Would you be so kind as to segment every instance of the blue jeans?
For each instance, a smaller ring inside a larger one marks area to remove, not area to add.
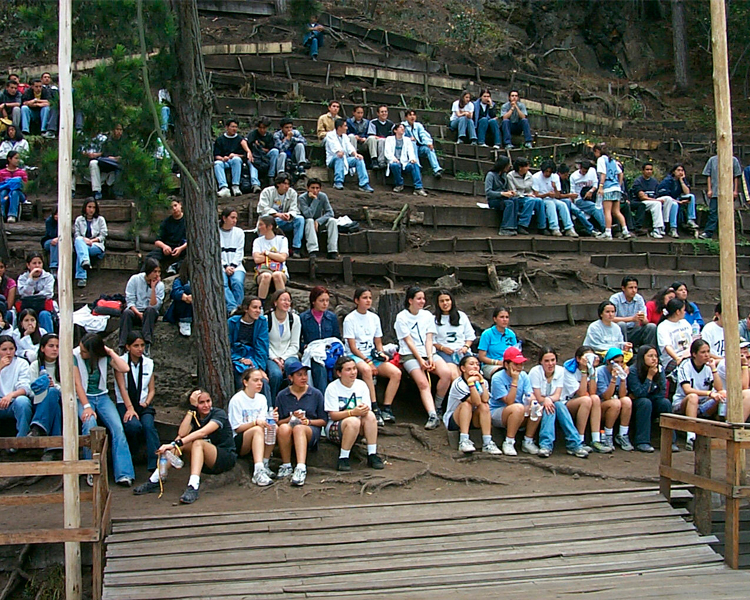
[[[436,153],[434,150],[425,145],[418,145],[418,156],[422,157],[426,156],[433,171],[435,173],[442,171],[442,169],[439,164]]]
[[[167,132],[171,117],[171,111],[170,107],[166,105],[162,105],[160,109],[160,120],[161,128],[162,132]]]
[[[21,190],[16,190],[12,191],[3,191],[0,197],[0,202],[2,205],[2,210],[3,220],[7,220],[8,216],[14,216],[17,221],[20,217],[20,206],[25,198],[25,196]]]
[[[580,435],[564,402],[558,401],[554,403],[555,409],[555,413],[550,414],[543,411],[539,433],[539,446],[542,448],[553,449],[555,438],[555,424],[559,424],[564,434],[566,441],[566,448],[572,450],[581,446]]]
[[[104,250],[97,246],[96,245],[88,246],[82,237],[80,237],[75,239],[74,244],[76,255],[76,263],[75,278],[85,280],[87,279],[87,272],[82,265],[85,261],[91,264],[91,260],[95,258],[100,258],[104,256]]]
[[[533,213],[535,213],[537,218],[537,229],[544,229],[546,226],[546,221],[545,206],[542,199],[531,197],[518,197],[519,207],[519,212],[518,225],[528,228],[531,223]]]
[[[44,241],[44,249],[48,252],[50,257],[49,264],[49,269],[58,269],[58,264],[59,244],[55,244],[53,245],[51,240]]]
[[[466,140],[467,135],[473,143],[477,141],[477,137],[473,120],[465,116],[452,120],[450,123],[451,130],[458,131],[458,139]]]
[[[283,232],[288,233],[289,231],[293,231],[293,242],[292,244],[293,248],[298,250],[301,248],[303,239],[305,218],[300,215],[292,217],[292,221],[285,221],[276,217],[276,224]]]
[[[267,362],[267,374],[270,380],[271,398],[268,399],[275,405],[275,399],[281,389],[283,381],[283,374],[277,363],[269,358]],[[298,360],[297,356],[295,356],[288,358],[284,361],[285,367],[290,363]]]
[[[500,144],[501,139],[500,134],[500,127],[497,119],[495,118],[491,119],[487,117],[478,119],[477,130],[478,143],[483,145],[486,141],[486,136],[488,128],[493,137],[492,138],[495,145]]]
[[[53,320],[50,312],[46,310],[39,311],[38,318],[39,326],[44,329],[48,332],[54,332],[55,330]]]
[[[30,122],[35,121],[40,122],[40,126],[41,132],[45,132],[47,129],[47,124],[49,116],[50,106],[38,108],[31,108],[27,106],[22,106],[21,109],[22,125],[21,129],[24,134],[29,134]]]
[[[709,238],[713,237],[713,235],[716,230],[718,226],[718,197],[711,197],[709,204],[709,213],[706,225],[704,231],[705,235]]]
[[[551,230],[559,230],[562,223],[563,232],[573,228],[573,225],[567,205],[561,200],[546,198],[544,199],[545,209],[548,225]]]
[[[501,224],[500,228],[506,230],[516,230],[518,223],[518,211],[519,199],[517,196],[512,198],[490,199],[489,198],[488,203],[490,207],[501,213]]]
[[[357,159],[353,156],[335,157],[326,165],[334,170],[334,184],[343,185],[346,174],[350,168],[356,168],[358,179],[358,186],[365,187],[369,185],[369,179],[364,161]]]
[[[158,459],[156,452],[160,445],[160,439],[155,424],[154,414],[147,414],[140,415],[140,419],[132,418],[127,422],[123,422],[123,427],[129,446],[138,447],[143,436],[146,442],[147,467],[150,472],[157,468]],[[126,410],[124,403],[117,403],[117,408],[121,421],[124,417]]]
[[[87,400],[104,426],[108,429],[111,436],[111,445],[115,480],[117,481],[125,477],[136,479],[130,451],[119,412],[107,393],[95,395],[87,395]],[[98,425],[97,417],[91,417],[82,423],[82,435],[89,435],[91,430]],[[83,459],[91,459],[91,448],[83,448]],[[79,419],[83,413],[83,406],[78,402]]]
[[[35,406],[34,417],[30,424],[40,426],[49,436],[57,436],[62,435],[62,417],[61,392],[56,388],[50,388],[47,393],[43,401]]]
[[[310,56],[315,58],[318,54],[319,48],[324,45],[324,32],[320,31],[314,31],[308,33],[308,37],[304,43],[305,46],[309,46],[310,50]]]
[[[279,154],[279,149],[273,147],[266,155],[269,161],[268,171],[267,174],[268,178],[272,180],[275,176],[277,172],[277,166]],[[253,163],[250,163],[251,181],[253,185],[260,185],[258,178],[258,172]]]
[[[515,123],[511,123],[510,119],[503,119],[501,125],[503,137],[503,142],[506,146],[512,143],[511,136],[523,133],[525,142],[531,143],[533,138],[532,137],[530,127],[528,120],[524,118]]]
[[[404,184],[403,171],[411,173],[412,178],[413,180],[414,188],[418,190],[423,188],[423,182],[422,184],[420,165],[417,163],[409,163],[405,166],[402,167],[401,163],[391,163],[389,166],[391,174],[393,175],[394,183],[397,186],[401,186]]]
[[[241,270],[235,270],[231,277],[223,271],[224,289],[224,293],[228,312],[234,311],[242,302],[244,298],[244,284],[246,273]]]
[[[0,409],[0,419],[9,418],[14,418],[16,422],[17,437],[25,437],[29,432],[30,423],[32,415],[32,404],[30,399],[26,395],[16,397],[12,400],[10,405],[5,409]]]
[[[325,365],[317,362],[311,359],[310,370],[312,376],[313,386],[325,395],[325,391],[328,384],[328,374]]]
[[[589,235],[593,232],[593,227],[586,217],[585,213],[574,204],[572,202],[570,199],[561,199],[562,202],[564,202],[570,213],[572,218],[575,218]]]
[[[599,231],[604,231],[605,227],[604,213],[602,208],[597,208],[596,203],[592,201],[583,199],[578,199],[575,203],[576,207],[593,220]]]
[[[672,412],[671,403],[665,398],[659,398],[655,400],[646,397],[633,399],[633,409],[635,430],[635,434],[633,440],[633,444],[649,444],[651,440],[651,434],[652,420],[659,417],[660,414]]]
[[[216,160],[214,163],[214,171],[219,189],[227,187],[226,170],[231,168],[231,185],[235,186],[239,186],[241,176],[242,162],[242,158],[236,156],[225,162]]]

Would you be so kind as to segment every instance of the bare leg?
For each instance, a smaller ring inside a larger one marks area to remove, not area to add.
[[[383,406],[391,406],[400,385],[402,372],[399,368],[389,362],[384,362],[378,368],[378,375],[388,378],[389,381],[385,393],[383,401]]]
[[[424,372],[420,367],[408,372],[415,382],[419,390],[420,396],[424,407],[427,412],[430,413],[435,411],[435,404],[431,392],[430,385]]]
[[[267,273],[263,273],[258,276],[257,280],[258,284],[258,296],[263,299],[267,297],[272,279],[271,274]]]
[[[576,427],[580,435],[583,435],[591,414],[592,404],[592,399],[588,396],[582,396],[580,397],[569,400],[566,405],[571,415],[576,421]],[[596,431],[599,431],[598,425]]]
[[[302,425],[298,425],[292,429],[293,441],[297,460],[297,464],[306,464],[306,460],[308,444],[312,437],[312,429],[308,426]]]
[[[357,438],[361,428],[361,417],[347,417],[341,421],[340,429],[341,433],[341,448],[344,450],[351,450]],[[377,423],[375,423],[376,429],[377,427]]]
[[[524,420],[524,405],[516,403],[505,407],[503,410],[501,415],[502,423],[506,429],[507,438],[515,438],[518,431]]]
[[[605,428],[609,429],[613,428],[616,421],[620,414],[621,406],[621,401],[617,398],[612,398],[601,403],[601,409],[604,414],[604,424]]]
[[[366,384],[369,390],[371,399],[375,403],[377,399],[372,374],[372,370],[369,364],[365,362],[358,362],[357,365],[357,369],[359,376]]]
[[[361,432],[364,436],[368,445],[377,444],[377,440],[378,430],[376,417],[372,411],[369,411],[362,419]]]
[[[479,427],[483,435],[491,435],[491,412],[487,403],[482,402],[473,414],[473,421],[475,425]]]

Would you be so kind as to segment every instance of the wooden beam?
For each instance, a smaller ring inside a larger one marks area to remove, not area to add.
[[[53,475],[73,475],[75,476],[101,473],[99,463],[92,460],[79,460],[50,462],[44,461],[28,462],[0,463],[0,477],[46,476]]]
[[[678,481],[696,486],[708,491],[723,495],[729,498],[733,492],[731,486],[726,483],[702,477],[686,471],[683,471],[673,467],[660,466],[659,472],[661,476],[674,481]]]
[[[0,506],[26,506],[46,504],[62,504],[64,501],[64,493],[44,493],[42,494],[32,494],[18,495],[0,496]],[[93,497],[93,491],[82,491],[80,497],[82,502],[91,502]]]
[[[699,486],[695,491],[694,514],[694,521],[698,530],[704,535],[709,535],[712,531],[712,523],[711,516],[712,510],[711,495],[710,491]],[[695,455],[694,474],[705,479],[711,479],[711,439],[705,436],[699,435],[695,441]]]
[[[14,532],[4,533],[0,533],[0,545],[41,544],[94,542],[98,539],[98,533],[96,529],[92,528],[76,528],[74,529],[45,529],[25,530]]]

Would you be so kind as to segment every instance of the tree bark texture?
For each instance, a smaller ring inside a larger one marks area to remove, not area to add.
[[[187,168],[197,182],[198,190],[182,175],[182,184],[188,245],[187,256],[190,266],[190,278],[193,294],[193,330],[198,339],[198,384],[211,395],[214,405],[225,408],[234,392],[232,365],[229,342],[221,265],[218,220],[211,155],[213,141],[211,135],[212,94],[205,73],[196,0],[170,0],[179,27],[172,46],[177,65],[177,74],[170,84],[175,116],[176,137],[179,152]]]
[[[689,87],[688,59],[687,44],[687,37],[684,0],[671,0],[672,12],[673,45],[674,57],[675,79],[675,91],[684,93],[688,91]]]

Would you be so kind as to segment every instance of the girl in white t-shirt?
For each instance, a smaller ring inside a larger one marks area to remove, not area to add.
[[[368,464],[373,469],[380,470],[384,468],[384,462],[377,452],[377,442],[378,428],[377,421],[371,407],[371,401],[367,385],[361,380],[357,380],[357,368],[353,357],[343,356],[338,358],[334,367],[334,371],[337,378],[326,387],[324,407],[330,420],[326,427],[326,433],[328,440],[341,446],[337,467],[337,471],[351,471],[349,455],[359,435],[364,435],[367,444]]]
[[[244,297],[244,284],[246,273],[243,264],[244,258],[245,236],[244,231],[236,226],[238,218],[237,210],[231,207],[227,207],[222,212],[220,218],[220,239],[225,298],[227,303],[227,312],[231,313],[241,304]]]
[[[236,451],[239,458],[251,453],[254,464],[254,473],[251,481],[259,486],[266,486],[272,483],[267,465],[267,461],[270,457],[274,446],[265,444],[265,431],[268,426],[266,419],[268,412],[267,400],[261,392],[264,380],[262,370],[255,368],[249,368],[242,375],[243,389],[236,393],[230,400],[227,413],[230,424],[235,434],[234,438]],[[274,409],[274,419],[278,421],[278,411]]]
[[[477,145],[477,137],[473,118],[474,110],[474,105],[471,99],[471,93],[467,91],[463,91],[459,99],[453,103],[450,119],[450,128],[454,131],[458,131],[457,143],[467,143],[467,136],[473,145]]]
[[[461,360],[466,353],[470,353],[472,341],[477,337],[467,315],[458,309],[454,298],[450,291],[443,289],[438,292],[436,305],[434,310],[437,332],[434,346],[438,354],[446,363],[451,370],[453,380],[460,375],[458,367],[456,363]]]
[[[24,358],[30,363],[35,360],[39,349],[40,338],[48,332],[39,326],[37,314],[34,309],[25,309],[18,315],[17,322],[17,328],[12,329],[12,335],[16,342],[17,348],[16,355]]]
[[[624,215],[620,212],[620,203],[622,192],[623,174],[622,170],[615,160],[609,157],[608,151],[603,144],[596,144],[593,148],[593,153],[597,160],[597,173],[599,177],[599,183],[597,195],[604,209],[605,225],[605,239],[612,239],[612,228],[613,216],[621,226],[622,230],[618,237],[629,240],[632,236],[628,229]]]
[[[444,360],[434,352],[433,338],[437,332],[434,315],[424,310],[426,301],[424,292],[418,286],[412,286],[406,291],[405,308],[397,315],[394,327],[399,343],[399,352],[403,368],[413,379],[417,385],[423,405],[428,413],[428,419],[425,429],[436,429],[440,424],[431,391],[429,375],[435,375],[439,378],[436,391],[437,405],[440,409],[451,382],[451,372]]]
[[[381,376],[389,379],[383,400],[383,405],[380,413],[384,422],[396,423],[392,410],[392,404],[401,381],[401,370],[389,361],[383,351],[381,322],[378,316],[370,311],[372,304],[372,291],[366,287],[357,287],[352,298],[357,308],[347,315],[343,323],[343,336],[347,344],[347,354],[355,361],[359,375],[368,387],[373,405],[377,407],[374,376]]]
[[[685,318],[685,301],[673,297],[666,305],[666,318],[657,326],[657,341],[660,351],[660,361],[666,375],[669,376],[675,368],[679,366],[681,362],[690,356],[690,346],[692,342],[692,328]]]
[[[258,284],[258,297],[264,302],[270,290],[271,282],[276,290],[284,289],[288,276],[286,261],[289,255],[288,242],[287,237],[277,229],[275,219],[271,216],[261,216],[257,222],[258,236],[253,243],[253,259],[255,263],[256,280]]]

